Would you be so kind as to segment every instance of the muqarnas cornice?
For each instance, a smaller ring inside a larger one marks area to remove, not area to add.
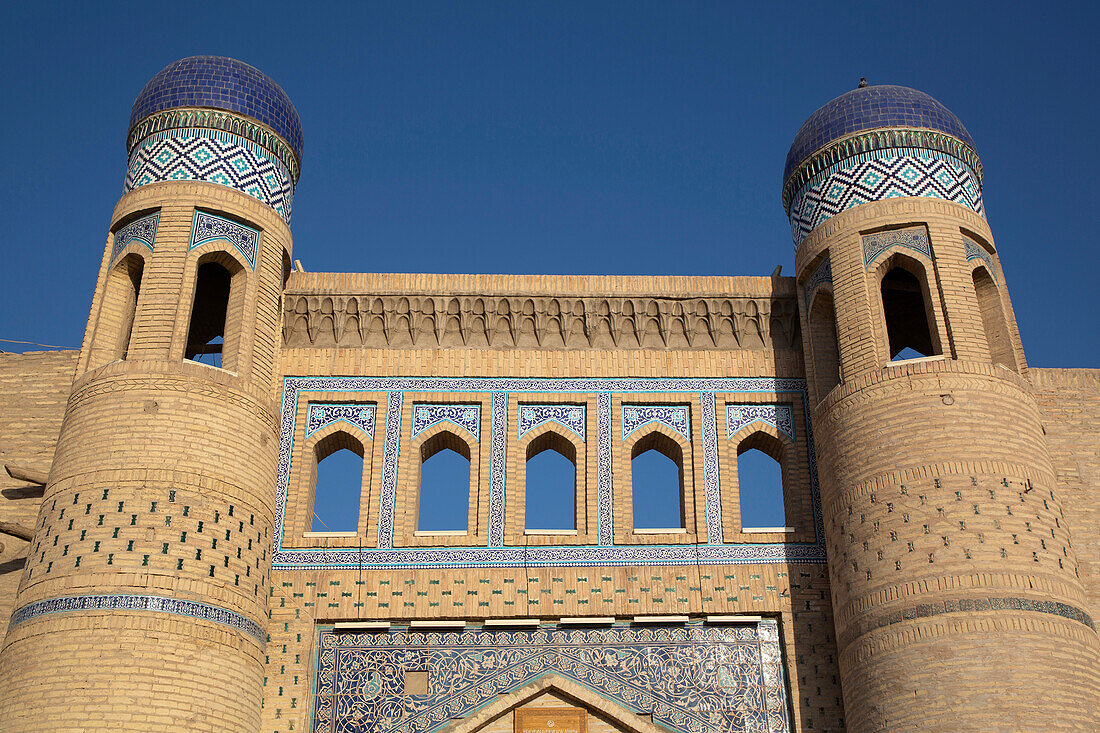
[[[870,152],[894,149],[915,148],[939,152],[958,159],[974,172],[977,185],[981,187],[983,173],[980,160],[976,152],[965,142],[945,133],[926,129],[888,128],[860,132],[830,143],[809,156],[795,169],[784,183],[782,197],[785,212],[790,213],[791,204],[799,190],[818,175],[832,166],[855,156]]]
[[[654,297],[622,298],[590,297],[585,298],[397,295],[288,293],[284,301],[284,344],[289,347],[435,348],[440,347],[547,349],[719,349],[798,348],[800,335],[796,298],[788,296],[675,299]]]
[[[300,162],[287,142],[270,128],[254,120],[221,110],[194,108],[179,108],[154,113],[135,125],[128,135],[126,154],[130,155],[144,139],[156,133],[176,129],[203,128],[231,133],[257,145],[270,153],[287,168],[295,186],[300,178]]]

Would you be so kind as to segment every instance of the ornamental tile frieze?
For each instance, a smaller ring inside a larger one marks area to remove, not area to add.
[[[529,298],[454,296],[377,296],[369,294],[336,294],[288,293],[284,300],[284,344],[290,347],[447,348],[541,349],[586,348],[609,349],[715,349],[798,348],[800,342],[797,303],[793,297],[762,297],[678,299],[650,298]]]

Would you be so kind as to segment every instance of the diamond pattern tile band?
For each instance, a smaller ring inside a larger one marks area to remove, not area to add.
[[[789,213],[792,236],[796,247],[818,226],[834,216],[861,204],[897,197],[928,197],[944,199],[961,204],[984,216],[982,199],[976,176],[970,168],[956,159],[938,152],[918,149],[895,149],[874,151],[848,159],[828,168],[806,183],[793,198]]]
[[[274,210],[289,224],[294,188],[290,173],[282,163],[261,147],[245,139],[223,131],[198,128],[168,130],[148,137],[135,148],[130,157],[124,188],[125,192],[156,182],[186,180],[206,181],[238,190],[260,201]]]

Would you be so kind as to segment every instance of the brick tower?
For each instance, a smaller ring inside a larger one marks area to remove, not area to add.
[[[73,386],[0,663],[0,730],[257,731],[260,722],[277,446],[276,363],[282,287],[289,272],[291,200],[299,171],[302,143],[299,117],[282,88],[253,67],[224,57],[191,57],[170,65],[151,80],[134,103],[128,138],[129,163],[123,196],[115,207]]]
[[[1089,617],[1072,538],[1066,522],[996,247],[982,210],[982,168],[970,135],[956,116],[928,95],[909,88],[862,84],[816,111],[798,132],[787,157],[782,199],[794,234],[806,368],[811,391],[844,703],[849,730],[1096,730],[1100,694],[1097,634]]]

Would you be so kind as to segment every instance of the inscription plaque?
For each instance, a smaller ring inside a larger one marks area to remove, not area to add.
[[[587,733],[587,711],[579,708],[527,708],[515,710],[514,715],[514,733]]]

